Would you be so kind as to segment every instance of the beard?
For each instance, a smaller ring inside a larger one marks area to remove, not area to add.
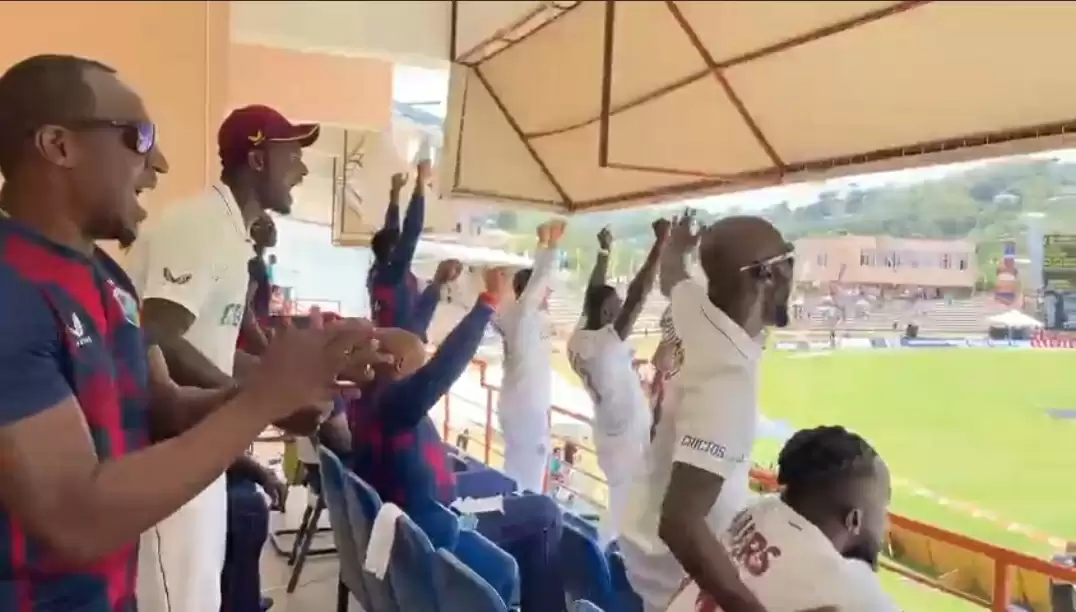
[[[877,571],[879,564],[879,559],[881,552],[879,545],[871,541],[862,538],[860,541],[856,542],[849,548],[842,552],[842,556],[848,559],[853,559],[862,561]]]

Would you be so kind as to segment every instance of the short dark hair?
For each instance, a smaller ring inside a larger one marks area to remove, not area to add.
[[[99,70],[112,74],[116,72],[113,68],[95,60],[69,55],[37,55],[21,61],[0,75],[0,174],[10,177],[20,161],[19,155],[23,137],[44,125],[63,123],[78,119],[90,118],[95,111],[96,102],[93,90],[85,81],[85,73],[90,70]]]
[[[588,287],[584,295],[584,327],[589,329],[596,325],[600,318],[601,309],[606,300],[612,295],[616,295],[616,289],[606,283],[602,285],[593,285]]]
[[[399,230],[388,228],[383,228],[375,233],[371,239],[371,250],[373,253],[375,262],[383,262],[387,260],[400,236]]]
[[[533,273],[532,268],[525,268],[517,271],[513,276],[512,282],[515,295],[519,297],[525,289],[531,278]]]
[[[875,461],[878,455],[874,448],[860,436],[839,426],[824,426],[811,429],[800,430],[791,437],[780,452],[778,460],[778,483],[784,487],[785,500],[794,507],[800,502],[815,500],[831,500],[835,507],[846,501],[848,489],[859,479],[872,476],[875,472]]]

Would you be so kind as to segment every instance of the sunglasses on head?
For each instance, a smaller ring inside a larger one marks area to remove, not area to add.
[[[149,121],[136,121],[97,119],[83,119],[68,122],[64,125],[70,129],[78,130],[115,129],[120,131],[124,144],[131,150],[140,155],[147,155],[154,145],[156,140],[156,127],[154,123]]]

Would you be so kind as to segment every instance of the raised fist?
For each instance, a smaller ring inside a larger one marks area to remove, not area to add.
[[[392,191],[397,192],[403,189],[406,184],[409,176],[405,173],[394,173],[391,178],[391,187]]]
[[[671,229],[671,225],[670,221],[664,218],[659,218],[652,223],[652,227],[655,237],[659,241],[665,241],[668,237]]]
[[[427,159],[419,161],[417,165],[417,179],[420,184],[427,184],[432,180],[433,170],[432,160]]]
[[[504,295],[508,288],[508,276],[506,268],[502,267],[487,268],[484,273],[485,291],[490,296],[498,299]]]
[[[453,259],[448,259],[439,263],[434,276],[434,282],[442,284],[451,283],[458,279],[462,272],[463,266],[459,260]]]
[[[613,235],[608,227],[604,227],[598,234],[597,237],[600,249],[607,250],[611,248],[613,240]]]
[[[694,228],[695,213],[692,209],[687,209],[682,216],[675,219],[669,237],[672,247],[687,252],[693,250],[698,243],[700,235]]]
[[[566,223],[562,220],[551,220],[540,225],[537,229],[537,233],[540,245],[545,246],[556,246],[564,234],[566,227]]]

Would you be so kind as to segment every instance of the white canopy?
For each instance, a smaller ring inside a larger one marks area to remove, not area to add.
[[[987,321],[991,327],[1013,328],[1038,328],[1043,327],[1043,323],[1036,319],[1018,310],[1011,310],[1004,313],[990,317]]]

